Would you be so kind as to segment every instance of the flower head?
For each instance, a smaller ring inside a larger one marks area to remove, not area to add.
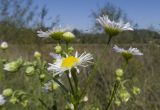
[[[4,50],[8,48],[8,43],[4,41],[5,42],[2,42],[0,46],[2,47],[0,48]]]
[[[139,49],[130,47],[128,50],[126,50],[123,48],[121,48],[116,45],[112,48],[117,52],[120,53],[122,53],[123,57],[128,60],[131,58],[132,58],[133,55],[137,55],[140,56],[144,54],[140,52]]]
[[[65,28],[62,28],[60,25],[59,27],[55,27],[50,30],[49,30],[45,32],[41,31],[42,30],[38,31],[37,30],[37,35],[40,37],[45,37],[46,38],[50,37],[54,39],[55,40],[59,40],[63,37],[62,36],[64,33],[65,32],[69,29]]]
[[[0,94],[0,106],[4,105],[6,101],[4,98],[4,96]]]
[[[122,20],[118,22],[112,21],[111,21],[107,15],[104,15],[96,19],[104,29],[106,33],[107,33],[111,36],[115,36],[119,34],[121,32],[127,30],[131,30],[132,31],[133,30],[130,25],[130,23],[128,23],[124,24]]]
[[[87,64],[92,62],[91,61],[93,58],[91,54],[89,53],[84,53],[86,52],[82,53],[79,57],[78,55],[78,51],[77,53],[76,51],[75,56],[68,56],[68,55],[65,57],[64,58],[60,56],[57,56],[56,60],[53,64],[49,63],[50,66],[48,68],[49,71],[52,71],[56,74],[54,75],[60,74],[68,70],[69,72],[70,78],[71,76],[71,69],[74,68],[76,69],[79,74],[79,70],[78,67],[80,66],[85,67],[89,65]]]

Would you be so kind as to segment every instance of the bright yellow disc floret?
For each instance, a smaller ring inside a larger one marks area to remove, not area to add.
[[[62,65],[60,66],[67,68],[72,68],[75,64],[79,62],[79,58],[73,57],[74,56],[70,56],[68,57],[64,59],[63,58]]]

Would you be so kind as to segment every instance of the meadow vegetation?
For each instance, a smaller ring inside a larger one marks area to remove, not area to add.
[[[147,29],[132,29],[127,23],[122,25],[118,22],[121,17],[125,21],[130,21],[121,10],[109,4],[95,12],[91,13],[94,19],[104,17],[107,23],[99,22],[95,22],[96,31],[92,30],[88,32],[84,32],[77,29],[68,32],[68,30],[61,33],[62,29],[56,28],[50,31],[50,27],[45,27],[45,19],[47,14],[47,10],[44,6],[40,11],[39,21],[35,24],[32,24],[36,18],[37,10],[30,10],[32,5],[32,0],[28,1],[26,7],[19,7],[21,3],[25,3],[25,0],[20,1],[16,0],[9,3],[8,0],[0,0],[1,11],[0,12],[1,17],[0,22],[0,42],[5,44],[1,44],[0,55],[0,110],[79,110],[160,110],[160,82],[159,84],[160,76],[160,34],[155,31]],[[123,50],[131,47],[134,47],[140,49],[135,51]],[[10,14],[7,14],[11,5],[15,11]],[[59,21],[51,23],[51,27],[57,27]],[[20,12],[18,16],[13,16],[17,10]],[[115,50],[115,44],[119,47],[123,47],[125,49],[117,48]],[[61,66],[59,67],[57,60],[62,62]],[[80,55],[78,56],[74,55],[77,50]],[[117,25],[112,27],[108,22]],[[8,42],[7,49],[4,41]],[[5,96],[6,103],[4,103],[3,96]],[[46,84],[51,84],[51,88]],[[115,19],[115,23],[111,22]],[[120,24],[120,28],[116,26]],[[82,66],[80,70],[78,66]],[[111,41],[108,41],[111,36]],[[10,4],[16,4],[14,6]]]

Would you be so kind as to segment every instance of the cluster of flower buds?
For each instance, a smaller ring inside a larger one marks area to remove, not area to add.
[[[29,100],[27,98],[27,93],[23,91],[19,90],[17,91],[13,91],[13,89],[9,88],[3,90],[1,95],[0,96],[0,106],[2,106],[6,103],[9,102],[13,104],[20,104],[24,107],[26,107],[28,104]]]

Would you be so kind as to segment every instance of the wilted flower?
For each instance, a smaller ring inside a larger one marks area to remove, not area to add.
[[[45,92],[52,92],[58,88],[59,86],[56,82],[52,81],[47,81],[49,82],[45,83],[43,88]]]
[[[0,94],[0,106],[4,105],[6,101],[3,95]]]
[[[130,60],[128,59],[132,58],[133,54],[134,55],[140,56],[144,54],[140,52],[139,49],[130,47],[128,50],[126,50],[117,46],[116,44],[113,48],[116,52],[121,53],[122,53],[123,57],[127,60]]]
[[[131,30],[132,31],[133,30],[130,25],[130,23],[128,23],[124,24],[122,20],[119,22],[111,21],[107,15],[103,15],[103,16],[96,19],[104,29],[106,33],[107,33],[111,36],[115,36],[121,32],[127,30]]]
[[[4,42],[1,43],[1,49],[5,50],[6,49],[8,48],[8,43],[4,41]]]
[[[75,39],[75,35],[73,33],[69,32],[65,32],[63,35],[63,39],[67,42],[69,42]]]
[[[79,74],[79,69],[76,67],[80,66],[85,67],[89,65],[87,64],[92,62],[91,61],[93,58],[91,54],[89,53],[82,53],[79,57],[78,55],[78,51],[77,53],[76,51],[75,56],[68,56],[68,55],[64,58],[60,56],[57,56],[55,63],[51,64],[50,62],[49,64],[50,66],[48,68],[49,71],[52,71],[56,74],[54,75],[61,74],[66,71],[68,70],[69,71],[69,75],[71,78],[71,69],[74,68],[76,69]]]
[[[3,92],[3,96],[4,96],[8,97],[12,95],[13,91],[11,88],[7,88],[9,89],[4,89]]]
[[[36,34],[40,37],[43,37],[48,38],[46,37],[51,37],[55,40],[60,40],[62,37],[63,33],[67,31],[67,28],[61,28],[61,26],[57,27],[55,27],[50,30],[49,30],[45,32],[41,31],[37,31],[38,34]]]
[[[17,71],[21,65],[22,65],[23,61],[20,57],[18,60],[10,62],[4,65],[4,70],[8,71],[13,72]]]

